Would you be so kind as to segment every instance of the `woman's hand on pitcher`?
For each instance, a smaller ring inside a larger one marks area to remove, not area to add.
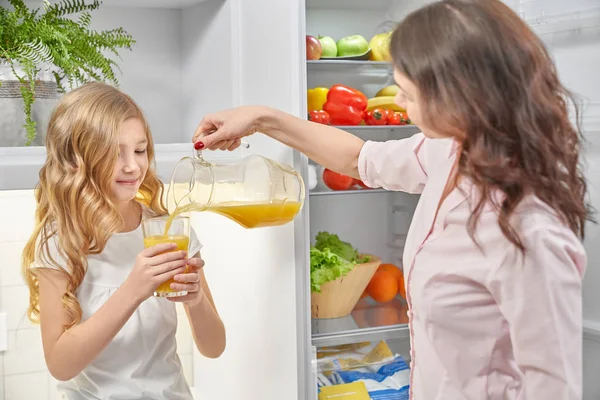
[[[261,114],[261,107],[257,106],[244,106],[207,115],[202,119],[193,136],[193,141],[197,150],[234,150],[241,145],[241,138],[252,135],[259,130],[259,117]]]

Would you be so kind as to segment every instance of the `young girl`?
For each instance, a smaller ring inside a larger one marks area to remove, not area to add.
[[[422,131],[408,139],[384,142],[367,142],[333,127],[315,124],[269,108],[250,106],[208,115],[201,122],[194,137],[197,148],[235,149],[242,137],[259,131],[300,151],[327,168],[361,179],[369,186],[421,194],[407,238],[403,261],[408,296],[411,344],[411,397],[416,400],[573,400],[582,398],[582,279],[587,259],[581,242],[589,212],[585,202],[586,184],[579,167],[581,137],[568,120],[567,92],[559,82],[555,68],[542,43],[516,14],[498,0],[441,0],[410,14],[394,31],[391,43],[395,79],[401,90],[395,99]]]
[[[175,245],[165,244],[144,249],[140,223],[143,216],[166,215],[162,200],[163,186],[155,174],[152,136],[142,112],[131,98],[111,86],[100,83],[90,83],[68,93],[62,99],[50,119],[47,135],[47,160],[40,172],[40,180],[36,192],[36,227],[24,250],[23,269],[30,291],[29,318],[40,322],[45,358],[50,373],[61,382],[58,387],[67,399],[192,399],[176,350],[177,317],[174,302],[183,302],[198,350],[207,357],[218,357],[225,349],[225,329],[217,312],[202,270],[204,263],[200,257],[200,243],[192,230],[189,252],[173,251]],[[186,296],[164,299],[151,296],[159,284],[174,277],[173,289],[188,291]]]

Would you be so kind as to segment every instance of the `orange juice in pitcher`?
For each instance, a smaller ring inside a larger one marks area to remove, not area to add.
[[[247,229],[282,225],[291,222],[301,210],[305,195],[305,187],[301,175],[290,167],[258,155],[252,155],[231,164],[217,164],[206,162],[199,150],[194,157],[185,157],[177,165],[172,174],[167,200],[169,212],[172,216],[191,211],[210,211],[225,216]]]
[[[217,213],[227,217],[246,228],[254,228],[283,225],[293,220],[301,208],[300,202],[273,203],[252,203],[232,202],[230,203],[224,203],[216,204],[206,208],[206,211]]]

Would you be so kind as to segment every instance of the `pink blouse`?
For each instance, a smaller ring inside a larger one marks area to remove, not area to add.
[[[585,251],[578,237],[556,217],[551,208],[533,196],[525,199],[519,207],[514,219],[526,251],[524,255],[504,237],[491,207],[484,208],[476,233],[481,249],[472,240],[467,231],[467,222],[472,212],[469,182],[461,181],[460,190],[452,190],[433,219],[456,156],[456,146],[452,139],[428,139],[421,133],[404,140],[381,142],[365,142],[359,157],[359,175],[367,186],[421,194],[408,234],[403,259],[409,310],[409,325],[411,340],[411,400],[555,400],[582,399],[582,280],[586,263]]]

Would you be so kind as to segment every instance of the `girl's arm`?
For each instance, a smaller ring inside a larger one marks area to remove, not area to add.
[[[195,344],[202,355],[209,358],[217,358],[222,354],[226,346],[226,337],[224,325],[218,313],[209,287],[202,268],[197,271],[199,276],[200,292],[201,299],[196,305],[192,306],[185,304],[184,307],[190,323]],[[199,258],[199,253],[193,256]]]
[[[47,367],[54,378],[61,381],[70,380],[80,373],[112,340],[141,303],[133,297],[133,292],[124,286],[120,287],[92,317],[68,330],[64,330],[70,319],[62,304],[62,297],[67,289],[67,279],[63,272],[47,268],[37,270],[40,292],[40,318],[43,346]]]

